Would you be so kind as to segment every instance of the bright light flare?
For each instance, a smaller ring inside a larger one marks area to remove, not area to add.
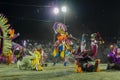
[[[59,10],[56,6],[56,8],[54,8],[53,12],[56,14],[60,13],[59,12]]]
[[[62,12],[66,12],[67,10],[66,6],[63,6],[61,9]]]

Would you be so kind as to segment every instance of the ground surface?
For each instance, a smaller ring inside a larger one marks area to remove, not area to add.
[[[106,64],[102,64],[100,65],[101,71],[102,72],[92,72],[76,73],[74,72],[75,66],[74,64],[71,64],[66,67],[65,67],[61,64],[57,64],[56,66],[52,66],[52,64],[49,64],[48,67],[44,67],[44,70],[43,71],[39,71],[23,70],[19,70],[16,65],[17,64],[12,64],[8,66],[9,65],[4,64],[0,64],[0,80],[120,80],[120,71],[111,71],[113,70],[108,71],[104,70],[106,69]]]

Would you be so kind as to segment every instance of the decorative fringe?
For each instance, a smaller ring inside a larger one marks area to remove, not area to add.
[[[12,47],[11,42],[11,38],[10,40],[8,35],[10,24],[8,24],[8,19],[2,14],[0,14],[0,28],[2,31],[3,35],[0,36],[1,38],[2,41],[3,39],[3,43],[0,43],[4,45],[1,47],[2,49],[2,54],[4,54],[4,56],[8,56],[9,54],[10,49],[11,51],[11,45]]]

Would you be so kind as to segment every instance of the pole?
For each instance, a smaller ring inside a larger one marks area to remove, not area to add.
[[[66,20],[65,17],[66,19],[66,14],[64,12],[64,24],[66,24]]]

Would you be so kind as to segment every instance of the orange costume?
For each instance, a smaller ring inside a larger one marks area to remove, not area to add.
[[[10,50],[7,57],[7,63],[8,65],[12,63],[12,51]]]
[[[10,29],[9,32],[11,40],[13,37],[14,39],[15,30],[14,29]]]

